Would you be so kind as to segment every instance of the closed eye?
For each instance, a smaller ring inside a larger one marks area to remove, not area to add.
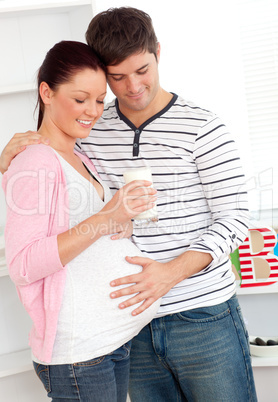
[[[123,78],[123,76],[118,77],[114,76],[109,76],[115,81],[121,81]]]
[[[143,71],[139,71],[137,72],[139,75],[143,75],[147,73],[148,69],[147,69]]]

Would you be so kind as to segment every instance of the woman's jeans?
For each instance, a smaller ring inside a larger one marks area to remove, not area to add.
[[[214,402],[257,402],[250,357],[248,335],[243,320],[237,297],[233,296],[230,300],[215,306],[195,309],[155,319],[140,332],[132,341],[130,382],[129,394],[132,402],[170,402],[183,401]]]
[[[46,389],[48,397],[52,398],[53,402],[79,401],[86,402],[126,402],[129,377],[130,345],[130,341],[110,354],[87,361],[73,364],[49,365],[44,365],[33,362],[36,373]]]

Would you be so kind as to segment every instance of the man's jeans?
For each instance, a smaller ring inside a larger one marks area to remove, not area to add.
[[[132,341],[131,358],[130,388],[129,392],[132,402],[170,402],[183,401],[214,402],[253,402],[257,401],[250,357],[248,335],[243,320],[237,297],[233,296],[230,300],[216,306],[200,308],[155,319],[140,332]]]
[[[130,343],[127,343],[112,353],[104,356],[80,363],[56,365],[45,365],[33,363],[36,372],[43,384],[47,392],[47,395],[51,398],[53,402],[78,401],[87,402],[126,402],[127,395],[129,372]]]

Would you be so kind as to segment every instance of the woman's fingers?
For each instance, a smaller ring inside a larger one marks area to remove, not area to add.
[[[157,199],[157,197],[155,196],[151,196],[151,197],[143,199],[136,199],[129,202],[128,201],[127,207],[131,210],[129,211],[133,211],[136,213],[145,211],[154,207],[156,203]]]
[[[109,224],[112,222],[116,225],[115,229],[118,233],[118,227],[134,217],[140,213],[152,208],[155,206],[157,197],[156,196],[157,191],[150,186],[151,182],[144,180],[137,180],[127,184],[117,191],[113,197],[98,214],[107,217]]]
[[[156,195],[157,191],[154,188],[150,187],[150,182],[146,181],[136,180],[126,185],[122,188],[123,194],[123,201],[128,209],[137,212],[142,212],[153,207],[157,199]]]

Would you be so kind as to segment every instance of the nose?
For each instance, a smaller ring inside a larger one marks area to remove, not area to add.
[[[90,102],[88,105],[88,106],[86,110],[86,114],[89,116],[93,118],[97,117],[99,113],[98,111],[97,104],[94,102]]]
[[[140,78],[136,76],[131,76],[129,77],[128,78],[127,87],[130,92],[135,94],[139,92],[140,88]]]

